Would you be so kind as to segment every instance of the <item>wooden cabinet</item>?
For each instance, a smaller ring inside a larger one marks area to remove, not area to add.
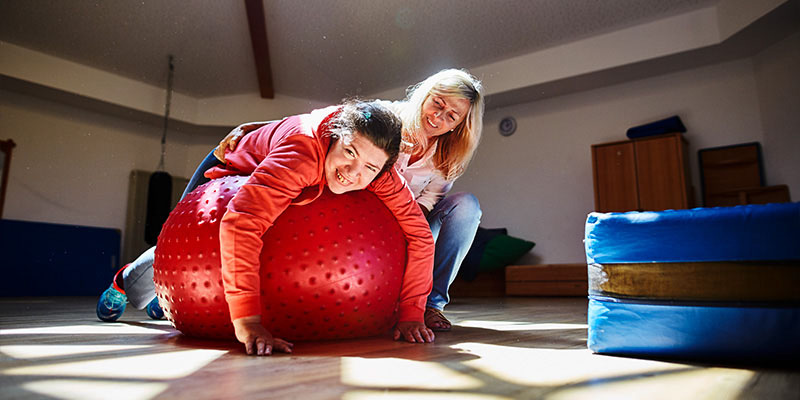
[[[613,143],[592,146],[594,181],[595,210],[603,212],[635,210],[639,208],[639,199],[637,187],[636,166],[636,160],[634,146],[632,141]]]
[[[687,143],[680,133],[675,133],[624,141],[592,145],[592,152],[595,210],[600,212],[651,211],[688,208],[693,206],[693,197],[688,170]]]
[[[728,206],[751,204],[763,204],[775,202],[791,202],[788,185],[765,186],[761,147],[759,142],[747,143],[702,149],[698,151],[703,204],[705,207]]]

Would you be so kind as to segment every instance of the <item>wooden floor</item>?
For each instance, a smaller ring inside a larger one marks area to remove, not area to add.
[[[99,323],[94,314],[95,298],[0,298],[0,399],[262,399],[269,398],[326,399],[330,398],[359,399],[379,397],[383,399],[582,399],[800,399],[800,369],[708,365],[595,355],[586,350],[586,299],[576,298],[479,298],[462,300],[449,306],[446,313],[456,325],[452,332],[438,334],[435,344],[407,344],[383,338],[332,342],[296,343],[294,354],[259,358],[245,355],[237,343],[198,341],[185,338],[165,321],[150,321],[142,311],[128,310],[118,323]]]

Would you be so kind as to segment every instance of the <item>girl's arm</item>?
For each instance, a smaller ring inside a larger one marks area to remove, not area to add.
[[[261,320],[260,316],[253,316],[249,317],[245,317],[233,320],[234,329],[237,340],[245,344],[246,354],[254,354],[259,356],[272,354],[273,349],[287,353],[291,353],[293,348],[293,344],[282,339],[273,337],[261,324]]]
[[[303,189],[318,182],[321,175],[322,163],[321,151],[315,139],[298,134],[290,136],[275,148],[271,149],[230,202],[220,224],[220,237],[223,283],[232,319],[260,314],[260,255],[263,243],[261,238],[290,204],[293,199],[300,195]]]
[[[220,224],[220,239],[223,285],[237,339],[244,343],[249,352],[255,351],[261,354],[274,344],[278,350],[282,350],[277,339],[273,338],[259,323],[261,314],[260,287],[260,256],[263,244],[262,236],[304,188],[318,182],[322,168],[323,153],[316,139],[299,134],[290,136],[275,148],[271,149],[229,204]]]
[[[394,215],[403,231],[408,244],[407,251],[407,262],[400,294],[399,315],[399,321],[421,323],[424,328],[424,315],[426,300],[432,288],[432,276],[434,253],[434,242],[429,226],[404,179],[393,168],[377,178],[366,188],[372,191],[384,202]]]

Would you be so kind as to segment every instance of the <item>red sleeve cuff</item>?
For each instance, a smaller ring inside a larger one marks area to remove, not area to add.
[[[260,296],[238,296],[236,297],[228,297],[227,300],[232,321],[239,318],[257,315],[261,315],[261,307]]]
[[[424,322],[424,309],[416,306],[408,305],[404,305],[400,304],[398,312],[398,322]]]

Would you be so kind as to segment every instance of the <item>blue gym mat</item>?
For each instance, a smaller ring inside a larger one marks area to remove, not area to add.
[[[2,264],[4,275],[0,282],[0,296],[97,296],[108,287],[116,271],[120,266],[120,251],[121,235],[118,229],[1,219],[0,224],[0,252],[4,257]]]
[[[593,352],[623,355],[643,355],[670,358],[683,358],[740,361],[784,361],[800,359],[800,307],[723,305],[649,304],[596,296],[590,296],[588,311],[589,330],[588,346]]]
[[[597,353],[659,357],[743,361],[784,361],[800,359],[800,304],[788,300],[754,303],[732,301],[709,303],[702,303],[678,300],[660,301],[591,295],[588,310],[588,348]],[[586,221],[585,244],[588,263],[596,265],[634,263],[719,262],[800,260],[800,202],[775,204],[626,213],[591,213]]]
[[[672,210],[656,212],[592,213],[588,216],[585,229],[585,246],[588,264],[661,262],[745,261],[768,260],[800,260],[800,202],[760,205]]]

